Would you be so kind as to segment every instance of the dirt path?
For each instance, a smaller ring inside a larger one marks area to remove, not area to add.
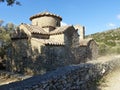
[[[98,86],[98,90],[120,90],[120,69],[116,69],[118,70],[115,70],[104,77],[103,78],[100,83],[101,83],[99,87]]]
[[[108,75],[104,76],[100,83],[100,87],[99,85],[98,90],[120,90],[120,69],[119,68],[109,73]],[[106,56],[98,58],[98,60],[102,61],[102,62],[116,58],[119,58],[120,56],[120,55],[108,55],[110,56]]]

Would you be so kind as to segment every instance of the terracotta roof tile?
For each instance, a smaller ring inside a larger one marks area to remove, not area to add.
[[[38,26],[33,25],[23,24],[31,33],[46,34],[50,34],[46,32],[45,33],[44,29],[43,29]]]
[[[36,33],[43,34],[49,34],[45,31],[43,30],[45,29],[43,29],[38,26],[30,25],[30,26],[32,29],[32,33]]]
[[[31,20],[38,17],[47,16],[51,16],[55,17],[60,18],[61,21],[63,19],[58,15],[48,12],[41,12],[43,13],[39,13],[30,17],[30,21]]]
[[[36,33],[41,34],[53,35],[63,33],[67,30],[73,26],[63,26],[59,27],[52,31],[48,33],[49,32],[47,32],[42,28],[38,26],[26,24],[22,24],[32,33]]]
[[[64,43],[59,41],[60,40],[56,41],[52,40],[54,39],[47,39],[45,40],[43,39],[31,38],[37,41],[46,45],[64,45]]]
[[[73,26],[62,26],[60,27],[59,27],[49,33],[52,34],[59,34],[64,32],[70,28],[71,27]]]
[[[87,46],[90,41],[94,39],[93,38],[90,38],[86,39],[80,40],[80,46]]]
[[[47,45],[64,45],[64,43],[59,41],[55,42],[57,41],[51,40],[45,40],[44,44]]]

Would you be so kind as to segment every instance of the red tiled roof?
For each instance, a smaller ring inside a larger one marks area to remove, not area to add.
[[[34,33],[43,34],[49,34],[45,31],[43,30],[45,29],[43,29],[38,26],[30,25],[31,29],[32,27],[32,32],[30,33]]]
[[[41,39],[33,38],[31,39],[37,40],[37,41],[46,45],[65,45],[64,42],[60,42],[59,40],[57,41],[51,40],[53,39],[47,39],[49,40],[45,39],[47,40]]]
[[[53,40],[47,40],[43,43],[46,45],[64,45],[64,43],[59,41],[58,39],[58,42],[57,42]]]
[[[74,26],[63,26],[59,27],[52,31],[48,33],[49,32],[47,32],[42,28],[38,26],[34,25],[23,24],[31,33],[35,33],[42,34],[52,35],[59,34],[63,33],[70,28]]]
[[[80,46],[87,46],[89,42],[93,40],[93,38],[90,38],[86,39],[80,40]]]
[[[45,29],[43,29],[38,26],[33,25],[23,24],[31,33],[46,34],[49,34],[45,31],[43,30]]]
[[[30,20],[32,20],[32,19],[44,16],[51,16],[55,17],[60,18],[61,21],[63,19],[58,15],[48,12],[43,12],[38,14],[37,14],[30,17]]]
[[[67,30],[73,26],[62,26],[60,27],[59,27],[54,30],[49,33],[51,34],[58,34],[63,33]]]

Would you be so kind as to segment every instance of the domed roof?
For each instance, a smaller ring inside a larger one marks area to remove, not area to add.
[[[32,19],[44,16],[50,16],[59,18],[61,20],[63,19],[58,15],[48,12],[42,12],[40,13],[39,13],[30,17],[30,20],[32,20]]]

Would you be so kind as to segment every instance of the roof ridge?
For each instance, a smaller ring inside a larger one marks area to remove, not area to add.
[[[34,30],[30,27],[30,24],[22,24],[29,29],[27,30],[31,32]]]
[[[43,12],[41,12],[30,17],[30,21],[31,20],[38,17],[47,16],[53,16],[61,19],[59,20],[62,20],[62,17],[56,14],[54,14],[50,12],[46,11],[48,12],[45,11]]]
[[[50,34],[44,30],[44,29],[39,26],[34,25],[30,25],[34,28],[37,29],[42,32],[42,34]],[[40,33],[39,31],[38,33]],[[34,33],[34,30],[33,31]],[[42,30],[43,31],[41,31],[41,30]]]

